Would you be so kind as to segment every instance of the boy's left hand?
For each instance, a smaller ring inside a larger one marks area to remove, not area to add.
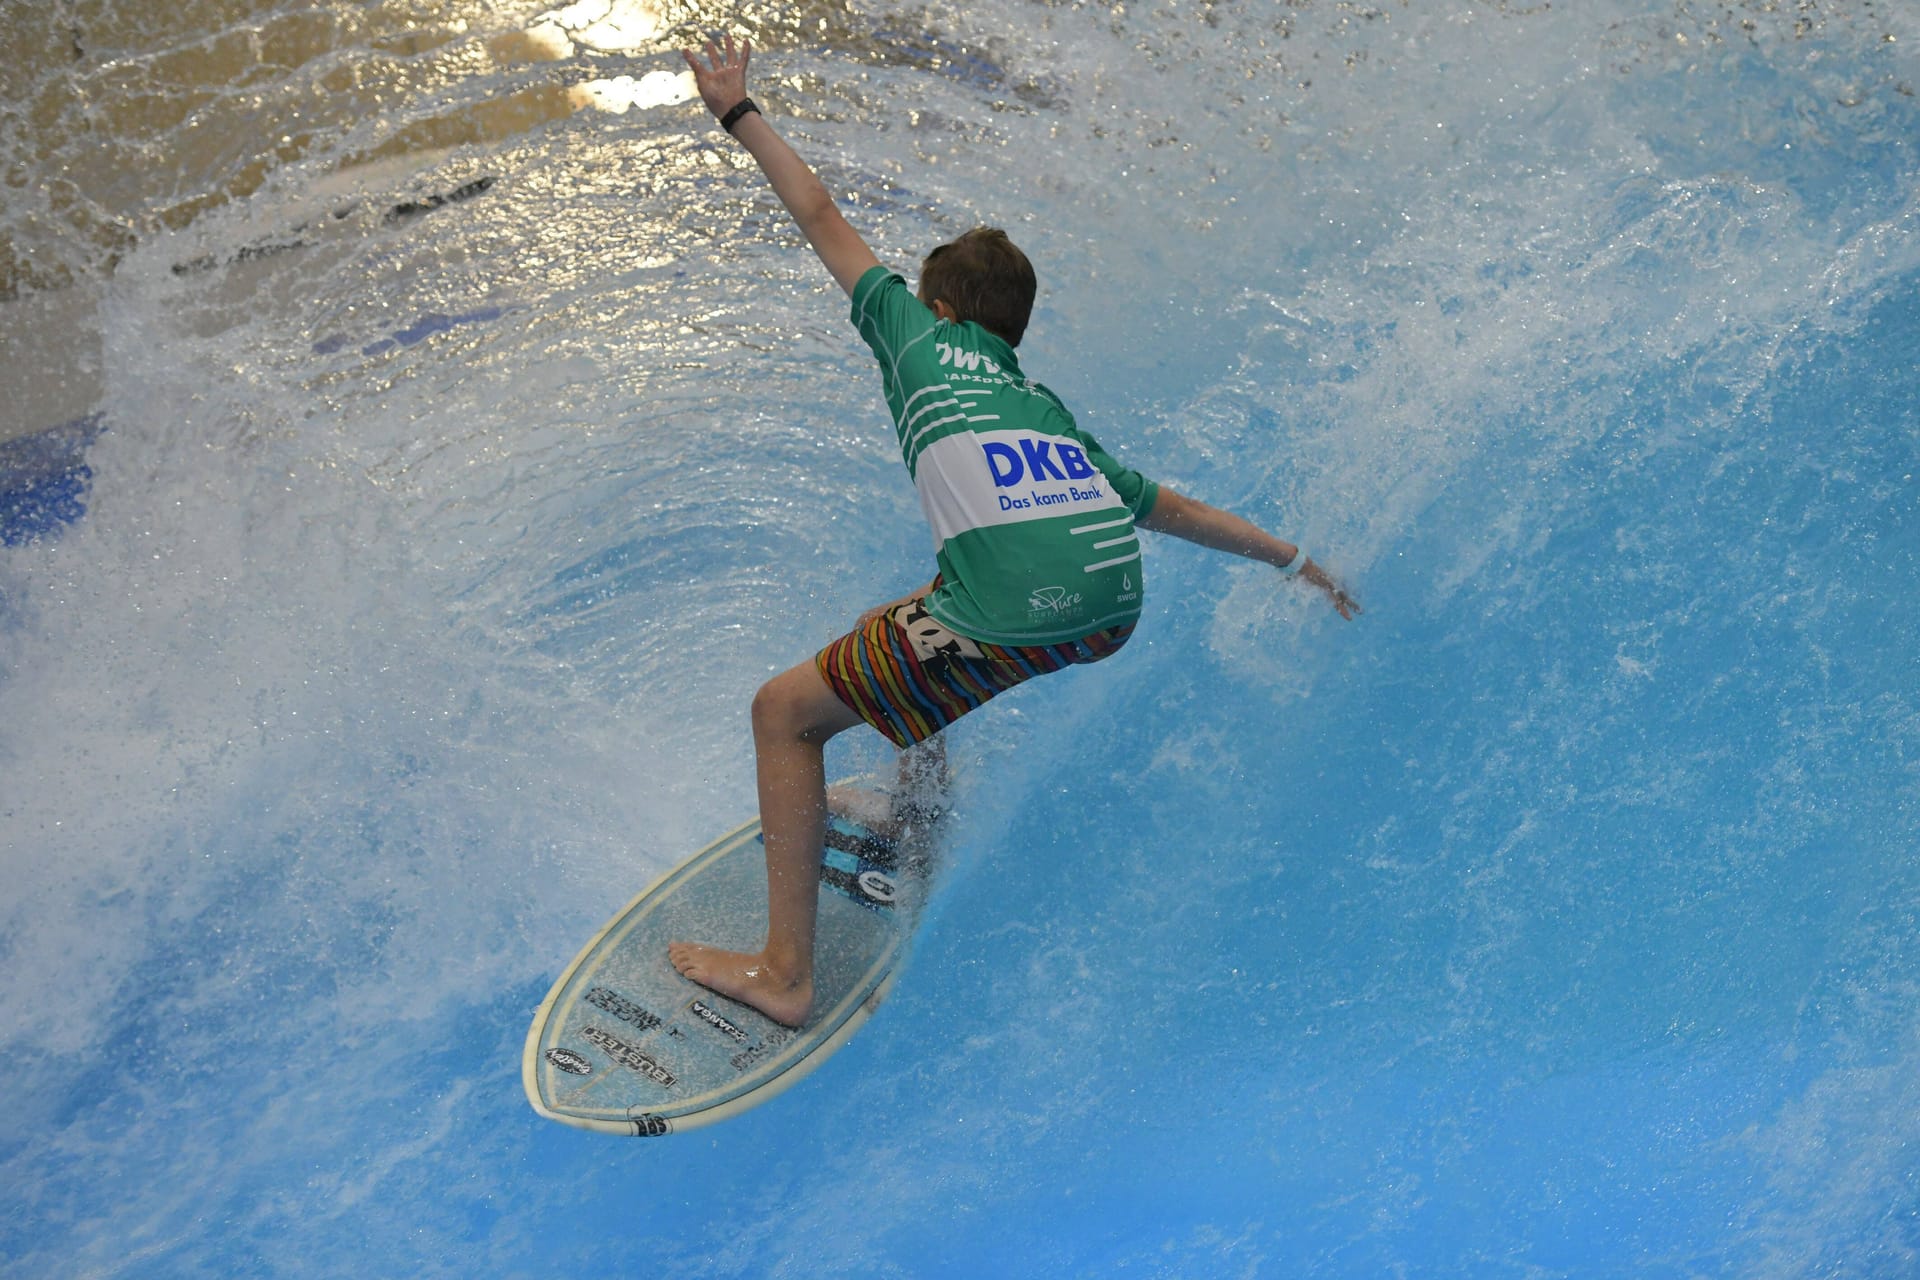
[[[743,37],[737,44],[733,36],[728,33],[723,49],[712,40],[705,45],[705,62],[691,49],[682,49],[683,57],[694,75],[698,90],[704,103],[717,119],[748,96],[746,88],[746,75],[750,52],[750,41]]]

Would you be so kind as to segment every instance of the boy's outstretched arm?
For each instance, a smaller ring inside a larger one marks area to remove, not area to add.
[[[1185,496],[1162,484],[1149,514],[1138,523],[1147,530],[1169,534],[1200,545],[1266,563],[1298,576],[1325,593],[1341,618],[1351,620],[1362,608],[1349,594],[1299,547],[1271,535],[1241,517]]]
[[[849,225],[817,175],[777,133],[748,98],[745,81],[751,43],[726,36],[724,48],[711,41],[706,45],[704,60],[692,50],[682,50],[706,107],[722,121],[744,103],[750,108],[731,122],[730,131],[756,160],[770,184],[837,283],[850,295],[861,276],[879,262],[861,236]]]

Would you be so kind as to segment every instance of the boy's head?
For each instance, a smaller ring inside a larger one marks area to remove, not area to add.
[[[974,321],[1017,347],[1029,320],[1037,289],[1036,275],[1026,256],[1001,229],[981,227],[933,250],[923,261],[919,289],[920,299],[931,307],[936,300],[945,301],[959,321]]]

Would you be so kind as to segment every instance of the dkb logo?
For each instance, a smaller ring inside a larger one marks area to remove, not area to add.
[[[1074,444],[1037,437],[1021,437],[1017,448],[1001,441],[987,441],[982,444],[996,487],[1005,488],[1016,485],[1029,478],[1037,483],[1052,480],[1066,481],[1090,479],[1096,472],[1082,448]]]

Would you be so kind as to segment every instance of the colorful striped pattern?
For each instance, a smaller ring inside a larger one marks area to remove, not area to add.
[[[841,701],[901,749],[927,738],[998,694],[1031,678],[1074,665],[1099,661],[1118,650],[1134,630],[1131,624],[1094,633],[1079,640],[1046,646],[1004,647],[976,641],[982,658],[942,654],[923,664],[908,641],[903,614],[921,607],[917,600],[881,615],[823,648],[815,657],[818,670]]]

